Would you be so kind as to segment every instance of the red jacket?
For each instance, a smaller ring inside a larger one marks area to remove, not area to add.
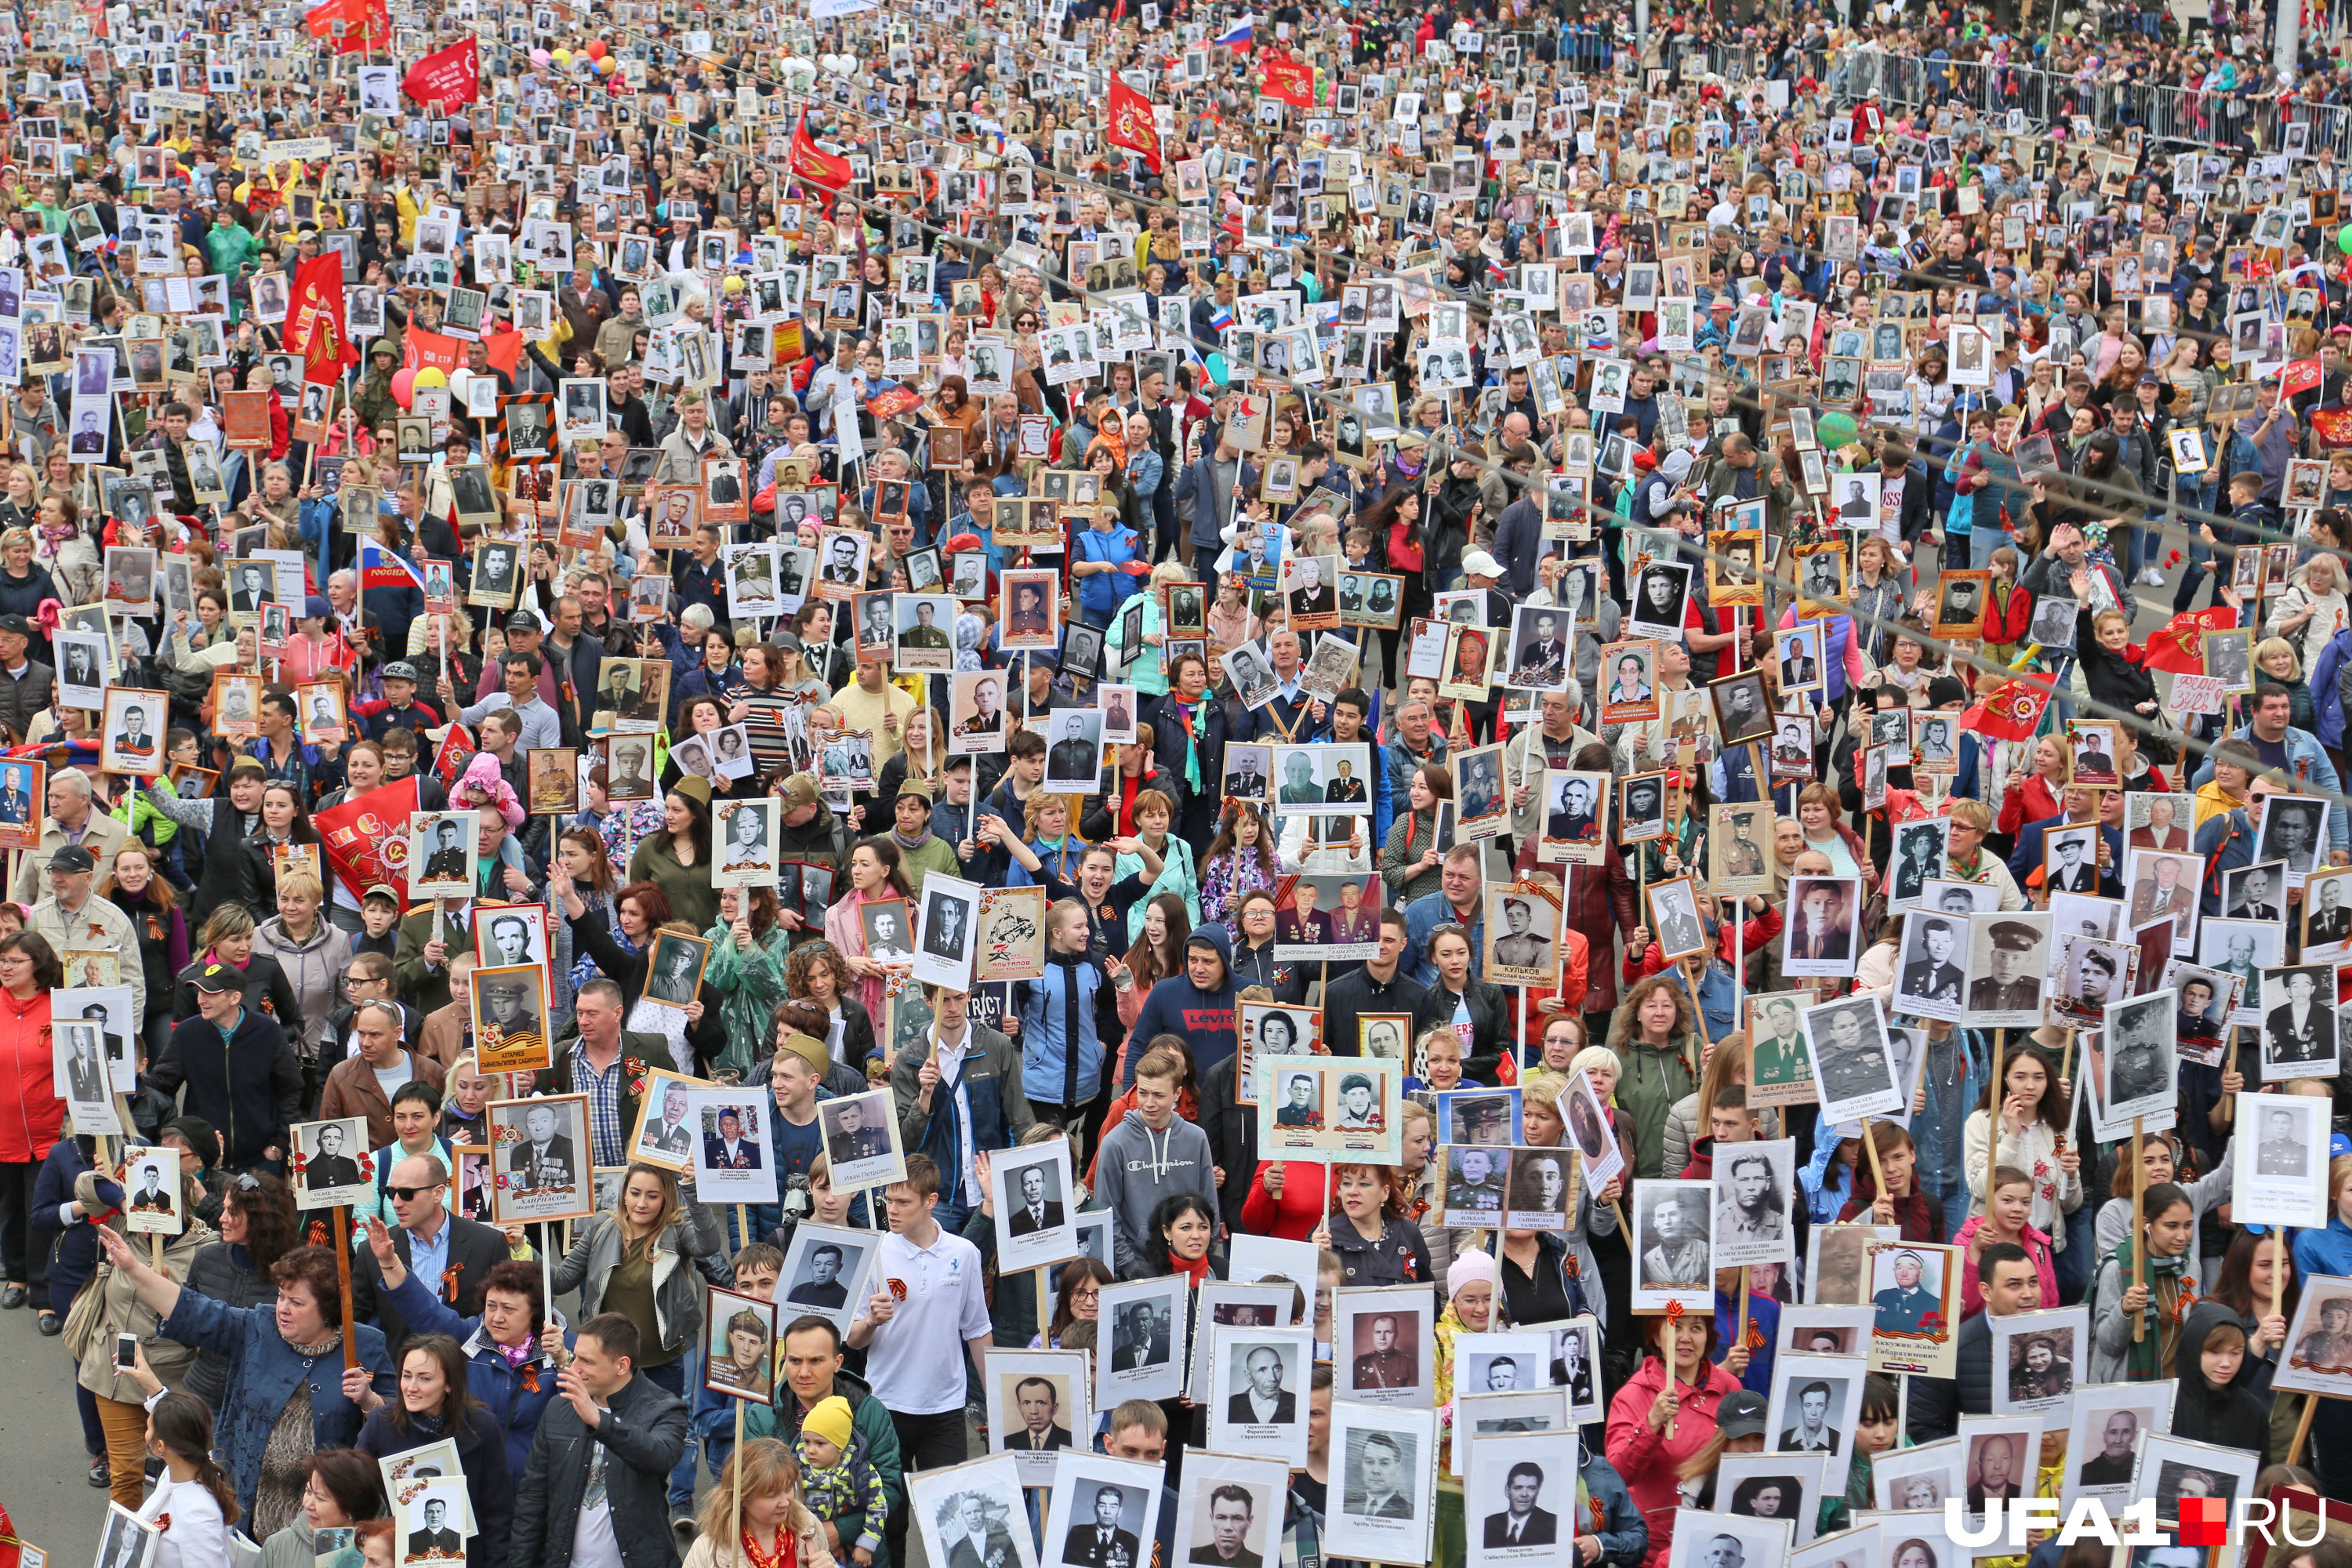
[[[2014,835],[2026,824],[2062,815],[2063,807],[2061,798],[2037,772],[2011,784],[2005,796],[1995,831],[2006,835]]]
[[[1735,947],[1732,927],[1719,922],[1717,926],[1717,952],[1727,964],[1735,963],[1740,952],[1751,955],[1762,950],[1782,929],[1782,917],[1778,907],[1768,903],[1765,911],[1745,922],[1738,940],[1743,946]],[[1654,940],[1638,958],[1629,951],[1623,961],[1624,979],[1627,985],[1667,967],[1659,944]]]
[[[1265,1173],[1273,1167],[1272,1163],[1260,1162],[1240,1215],[1238,1230],[1295,1241],[1305,1241],[1329,1211],[1331,1167],[1321,1163],[1283,1162],[1284,1187],[1279,1198],[1269,1195],[1265,1185]]]
[[[2013,583],[2006,590],[1997,589],[1989,596],[1982,639],[1989,645],[2003,646],[2021,643],[2030,626],[2033,597]]]
[[[20,1001],[0,989],[0,1163],[30,1164],[41,1162],[62,1135],[68,1107],[55,1093],[48,992],[43,990],[29,1001]]]

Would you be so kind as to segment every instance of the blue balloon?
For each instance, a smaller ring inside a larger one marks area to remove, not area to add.
[[[1223,386],[1229,384],[1229,371],[1226,361],[1221,353],[1213,351],[1205,356],[1204,363],[1209,373],[1216,384]]]

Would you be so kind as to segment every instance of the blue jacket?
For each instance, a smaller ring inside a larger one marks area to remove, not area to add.
[[[2025,824],[2018,833],[2016,845],[2007,865],[2021,889],[2024,888],[2028,875],[2043,868],[2043,839],[2050,829],[2067,825],[2062,816],[2053,816]],[[2121,830],[2104,826],[2100,829],[2109,853],[2109,867],[2099,876],[2098,895],[2118,899],[2123,895],[2121,876],[2125,852]]]
[[[2346,676],[2352,673],[2352,627],[2338,631],[2325,647],[2313,667],[2308,685],[2315,710],[2315,731],[2323,746],[2339,749],[2343,742],[2345,717],[2343,682]]]
[[[2315,1275],[2342,1276],[2352,1273],[2352,1229],[2339,1214],[2332,1213],[2325,1228],[2305,1229],[2294,1232],[2292,1247],[2296,1269],[2304,1279]]]
[[[509,1476],[520,1478],[527,1465],[532,1436],[548,1404],[556,1397],[554,1366],[542,1352],[520,1369],[509,1364],[505,1355],[481,1330],[481,1318],[462,1318],[411,1273],[385,1298],[414,1334],[441,1333],[459,1341],[469,1364],[468,1393],[484,1405],[503,1430]],[[568,1349],[573,1342],[573,1333],[566,1327],[562,1341]],[[532,1373],[537,1388],[525,1387],[525,1372]]]
[[[1621,1568],[1633,1568],[1643,1562],[1649,1548],[1649,1533],[1645,1521],[1633,1502],[1624,1481],[1606,1458],[1587,1449],[1580,1473],[1589,1497],[1606,1522],[1603,1528],[1593,1530],[1588,1518],[1576,1521],[1574,1535],[1593,1534],[1601,1545],[1601,1562]]]
[[[1234,988],[1230,933],[1221,923],[1196,928],[1192,938],[1215,944],[1223,970],[1218,988],[1207,992],[1196,986],[1186,973],[1176,973],[1156,983],[1141,1007],[1129,1037],[1147,1043],[1160,1034],[1173,1034],[1185,1040],[1193,1056],[1195,1077],[1234,1055],[1236,1047]],[[1131,1087],[1141,1051],[1129,1051],[1119,1088]]]
[[[2306,731],[2290,727],[2283,737],[2288,772],[2301,790],[2331,795],[2340,791],[2339,776],[2318,738]],[[2330,849],[2335,850],[2352,848],[2352,818],[2342,805],[2331,805],[2328,813]],[[2213,778],[2214,763],[2210,753],[2206,754],[2191,781],[2191,788],[2200,788]],[[2252,739],[2252,724],[2231,731],[2231,739]]]
[[[352,1447],[362,1423],[362,1412],[341,1390],[343,1359],[340,1346],[320,1358],[304,1357],[279,1335],[273,1303],[236,1310],[183,1288],[172,1314],[158,1326],[163,1336],[226,1356],[231,1363],[230,1382],[220,1408],[216,1447],[237,1487],[240,1505],[250,1519],[265,1448],[272,1426],[298,1387],[307,1383],[313,1412],[314,1448]],[[397,1382],[381,1331],[362,1323],[346,1329],[355,1339],[361,1364],[370,1372],[374,1392],[387,1398],[397,1398]]]
[[[63,1316],[95,1269],[100,1257],[93,1226],[84,1221],[65,1226],[58,1218],[61,1206],[75,1200],[75,1184],[79,1173],[93,1168],[78,1138],[70,1135],[59,1138],[46,1157],[36,1178],[29,1221],[33,1246],[47,1255],[48,1309]]]
[[[1096,1017],[1096,1000],[1107,983],[1102,966],[1087,956],[1048,952],[1043,978],[1017,984],[1015,1000],[1022,1022],[1020,1035],[1024,1090],[1033,1102],[1074,1109],[1092,1102],[1101,1086],[1106,1055]]]
[[[1952,1048],[1960,1052],[1963,1065],[1957,1102],[1960,1125],[1944,1126],[1942,1101],[1931,1086],[1923,1109],[1911,1116],[1907,1126],[1918,1152],[1916,1179],[1923,1191],[1940,1201],[1948,1226],[1955,1227],[1969,1212],[1970,1198],[1963,1168],[1962,1132],[1967,1116],[1975,1106],[1990,1074],[1990,1053],[1983,1035],[1976,1030],[1956,1029],[1951,1037]],[[1930,1040],[1922,1076],[1950,1065],[1937,1062],[1944,1050]],[[1832,1145],[1835,1141],[1823,1136],[1822,1146]],[[1835,1220],[1834,1212],[1822,1224]]]
[[[1124,571],[1090,574],[1077,579],[1077,605],[1090,624],[1107,626],[1118,608],[1141,588],[1143,578]],[[1124,563],[1139,560],[1140,541],[1133,530],[1119,525],[1104,533],[1087,526],[1075,531],[1072,562]]]
[[[1439,925],[1456,921],[1456,913],[1443,889],[1419,897],[1405,906],[1408,945],[1402,963],[1410,977],[1425,987],[1438,984],[1438,972],[1425,952],[1430,935]],[[1471,950],[1474,955],[1483,952],[1484,900],[1478,914],[1468,929]]]

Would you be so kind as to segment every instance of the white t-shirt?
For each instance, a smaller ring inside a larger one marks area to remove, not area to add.
[[[879,1246],[874,1292],[892,1295],[896,1303],[890,1321],[877,1325],[868,1351],[867,1379],[874,1397],[891,1411],[931,1415],[965,1406],[965,1342],[993,1332],[982,1289],[981,1256],[975,1245],[942,1229],[929,1248],[918,1249],[898,1233],[885,1235]],[[904,1290],[890,1289],[895,1280]]]
[[[591,1468],[577,1519],[572,1559],[574,1568],[623,1568],[605,1480],[605,1471],[611,1457],[607,1445],[592,1440],[590,1444]]]

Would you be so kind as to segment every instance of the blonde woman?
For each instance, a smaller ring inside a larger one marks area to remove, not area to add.
[[[2336,555],[2322,553],[2312,556],[2286,591],[2275,601],[2264,627],[2266,638],[2283,638],[2294,646],[2303,670],[2314,668],[2323,649],[2352,615],[2352,606],[2347,605],[2344,574]]]
[[[1149,588],[1141,597],[1142,610],[1139,635],[1142,646],[1126,677],[1142,697],[1164,695],[1170,687],[1159,651],[1166,640],[1166,626],[1162,609],[1168,586],[1191,580],[1184,565],[1171,557],[1158,563],[1150,574]],[[1109,645],[1114,651],[1125,652],[1123,635],[1127,623],[1123,617],[1117,617],[1110,627]]]
[[[35,520],[37,504],[35,470],[28,465],[17,462],[9,468],[5,483],[5,497],[0,497],[0,529],[14,531],[28,528]]]
[[[686,1568],[836,1568],[823,1524],[803,1500],[800,1464],[790,1447],[779,1438],[763,1436],[749,1439],[730,1456],[707,1496],[697,1521],[698,1538],[683,1562]]]
[[[553,1289],[559,1294],[579,1288],[583,1316],[611,1311],[628,1317],[639,1331],[643,1348],[636,1369],[667,1392],[684,1397],[685,1356],[697,1343],[701,1323],[701,1281],[689,1258],[713,1256],[721,1247],[720,1230],[709,1208],[695,1200],[692,1182],[648,1164],[630,1164],[613,1209],[598,1214],[581,1227],[568,1254],[552,1266]],[[606,981],[589,984],[611,986],[616,1006],[618,987]]]

